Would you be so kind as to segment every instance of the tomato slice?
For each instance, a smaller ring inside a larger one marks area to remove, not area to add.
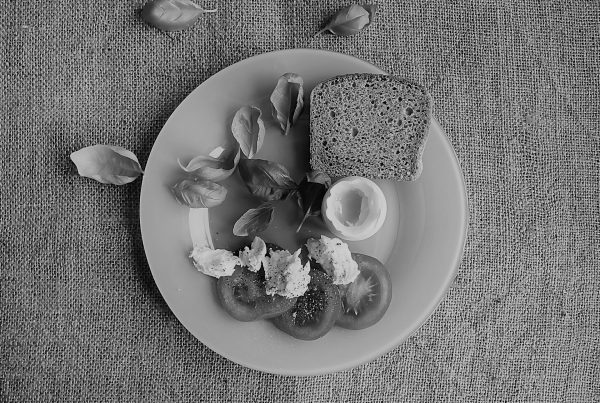
[[[357,262],[360,273],[354,281],[348,285],[340,286],[340,290],[342,303],[342,312],[337,321],[337,325],[350,329],[363,329],[373,325],[379,321],[384,315],[390,305],[392,294],[392,290],[391,279],[389,273],[385,267],[380,261],[373,257],[356,253],[352,253],[353,259]]]
[[[281,315],[273,319],[275,326],[281,330],[298,339],[305,340],[315,340],[325,335],[334,325],[341,312],[341,300],[337,286],[333,285],[330,277],[321,271],[311,270],[310,274],[311,278],[307,292],[302,296],[298,297],[294,307]]]
[[[296,298],[288,298],[277,295],[271,296],[266,294],[264,274],[261,269],[258,273],[247,270],[249,269],[238,267],[231,276],[220,277],[217,282],[217,295],[222,306],[231,316],[240,321],[251,321],[275,317],[280,315],[293,307],[296,302]]]

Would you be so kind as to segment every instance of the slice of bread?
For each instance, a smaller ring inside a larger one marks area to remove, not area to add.
[[[425,88],[414,82],[387,75],[362,73],[338,76],[318,84],[310,94],[310,162],[312,169],[322,171],[333,177],[360,176],[372,179],[415,180],[422,172],[422,156],[428,134],[431,111],[431,99]]]

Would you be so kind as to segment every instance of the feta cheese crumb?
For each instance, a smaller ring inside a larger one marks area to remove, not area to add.
[[[242,266],[246,267],[253,272],[257,272],[261,267],[262,262],[266,255],[267,250],[265,242],[259,237],[255,237],[252,243],[250,248],[246,247],[240,253],[240,258]]]
[[[352,258],[351,253],[346,243],[337,238],[329,238],[323,235],[319,240],[310,238],[306,244],[309,253],[309,257],[313,259],[322,266],[325,271],[333,278],[333,283],[339,285],[348,284],[354,281],[359,274],[358,265]]]
[[[228,250],[220,249],[212,249],[205,246],[195,246],[190,255],[193,260],[194,266],[201,272],[207,275],[218,278],[224,276],[229,276],[233,274],[236,266],[241,264],[241,260]]]
[[[299,257],[301,250],[299,249],[292,255],[286,250],[274,251],[270,248],[269,255],[264,257],[263,262],[265,271],[266,285],[266,292],[269,296],[277,294],[289,298],[299,297],[307,291],[310,280],[310,264],[307,262],[303,267]]]

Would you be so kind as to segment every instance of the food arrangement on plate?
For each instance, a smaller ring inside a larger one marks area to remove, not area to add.
[[[279,128],[281,136],[291,136],[290,130],[305,109],[303,79],[293,72],[280,76],[270,97],[270,113],[250,105],[240,108],[233,117],[230,131],[237,145],[230,149],[218,147],[207,155],[198,156],[185,165],[179,162],[184,176],[171,190],[180,203],[206,214],[225,200],[228,189],[220,182],[238,172],[248,191],[260,204],[241,215],[230,231],[246,240],[247,245],[240,250],[215,249],[207,230],[202,237],[194,237],[194,247],[190,254],[193,265],[202,273],[216,278],[215,294],[225,312],[240,321],[269,320],[279,329],[298,339],[313,340],[322,337],[335,325],[358,330],[374,325],[384,316],[392,297],[392,283],[385,265],[374,257],[352,252],[345,241],[360,241],[373,236],[385,221],[387,206],[385,195],[373,180],[412,181],[422,172],[422,158],[431,116],[431,100],[424,88],[416,83],[383,74],[353,74],[338,76],[318,84],[310,94],[310,170],[298,184],[283,164],[255,158],[265,140],[264,116],[271,115]],[[296,233],[307,220],[322,220],[331,233],[300,240],[302,246],[294,251],[283,249],[272,239],[263,239],[260,235],[270,224],[278,202],[293,199],[301,212]]]

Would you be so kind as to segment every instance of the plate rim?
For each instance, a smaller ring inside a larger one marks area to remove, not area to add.
[[[419,323],[402,338],[369,356],[347,361],[342,364],[337,364],[313,370],[295,370],[281,369],[275,370],[239,360],[231,358],[223,353],[216,351],[214,347],[199,339],[180,319],[169,303],[156,279],[145,247],[143,215],[142,208],[145,191],[145,175],[142,179],[139,210],[140,220],[140,229],[144,251],[148,267],[163,300],[180,325],[188,331],[196,340],[216,354],[238,365],[262,372],[278,375],[293,376],[317,376],[351,369],[370,362],[383,356],[405,342],[424,326],[446,298],[451,285],[458,274],[463,259],[470,226],[470,213],[469,203],[464,175],[464,171],[452,144],[445,131],[433,114],[431,118],[440,129],[443,147],[448,150],[451,157],[458,170],[462,189],[460,193],[463,202],[464,214],[465,219],[461,227],[461,246],[459,252],[447,279],[443,286],[444,291]],[[150,161],[155,150],[155,144],[160,137],[164,129],[174,117],[178,109],[201,87],[209,80],[216,79],[234,69],[243,63],[251,63],[255,60],[265,57],[277,55],[285,56],[290,53],[307,53],[312,55],[325,54],[357,60],[384,74],[390,73],[373,64],[361,58],[344,53],[322,49],[300,48],[292,48],[271,51],[258,54],[240,60],[220,70],[203,81],[192,90],[172,111],[154,140],[146,164]]]

